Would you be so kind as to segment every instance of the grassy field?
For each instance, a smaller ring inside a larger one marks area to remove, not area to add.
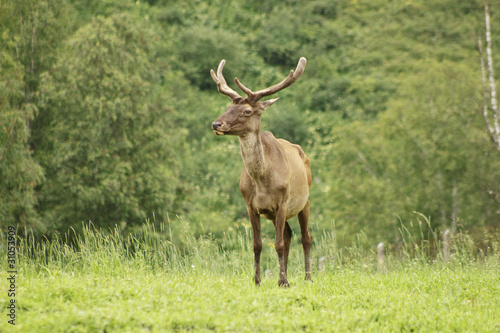
[[[277,263],[275,251],[269,245],[263,252],[263,271],[268,270],[259,288],[253,285],[251,234],[227,236],[221,241],[208,238],[192,239],[181,248],[160,237],[165,231],[154,231],[150,225],[144,233],[125,238],[114,232],[103,233],[86,230],[71,247],[58,240],[36,244],[30,240],[18,241],[17,277],[15,282],[16,326],[8,324],[7,307],[12,297],[7,296],[9,271],[6,260],[2,260],[0,304],[3,310],[0,331],[39,332],[201,332],[205,331],[228,332],[340,332],[344,331],[463,332],[500,332],[500,261],[497,242],[486,255],[472,255],[470,242],[457,243],[450,263],[443,263],[439,256],[432,258],[409,248],[399,254],[387,254],[385,267],[377,267],[374,250],[358,248],[340,249],[327,234],[317,238],[313,258],[327,254],[325,269],[313,273],[313,283],[303,281],[303,261],[300,245],[293,243],[289,273],[290,289],[277,287]],[[1,250],[7,253],[3,236]]]

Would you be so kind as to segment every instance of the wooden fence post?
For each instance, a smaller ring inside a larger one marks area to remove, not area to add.
[[[382,242],[380,242],[377,246],[377,247],[378,265],[379,269],[383,269],[384,265],[385,255],[384,247],[384,243]]]
[[[325,268],[325,264],[327,257],[328,256],[323,256],[318,259],[318,269],[319,271],[323,271]]]

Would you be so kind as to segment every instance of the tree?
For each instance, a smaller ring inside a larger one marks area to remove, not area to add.
[[[498,103],[496,95],[496,85],[494,73],[494,68],[492,50],[490,19],[489,2],[486,0],[484,8],[485,12],[485,27],[486,53],[487,65],[485,66],[484,61],[481,38],[478,38],[478,47],[480,54],[480,59],[483,87],[483,116],[489,135],[499,151],[500,149],[500,113],[498,107]],[[490,121],[489,109],[488,104],[490,104],[492,116]],[[487,68],[487,76],[489,84],[489,88],[486,79],[486,68]],[[488,99],[488,94],[489,96],[489,102]]]
[[[161,85],[167,67],[156,57],[160,48],[155,23],[127,14],[118,14],[107,18],[97,17],[94,21],[78,30],[72,38],[59,50],[57,63],[51,71],[44,74],[42,82],[40,115],[37,120],[37,132],[34,136],[37,157],[46,170],[47,180],[40,190],[40,203],[39,208],[44,219],[56,229],[64,230],[70,226],[80,226],[82,221],[90,221],[99,226],[109,226],[141,223],[148,217],[155,217],[160,220],[165,219],[168,210],[173,204],[177,184],[178,166],[175,158],[175,151],[181,149],[184,132],[170,122],[169,96]]]
[[[0,10],[0,69],[0,213],[1,226],[15,225],[41,231],[46,230],[36,210],[37,200],[35,190],[43,181],[43,169],[33,157],[30,141],[33,121],[37,114],[37,93],[40,73],[50,68],[54,60],[52,49],[58,41],[71,31],[71,9],[63,0],[17,1],[7,0],[2,2],[2,10]]]
[[[232,69],[229,73],[233,76],[234,71],[240,71],[239,75],[242,75],[241,71],[245,68],[244,64],[247,57],[247,53],[244,44],[237,35],[229,31],[219,30],[203,26],[195,26],[191,28],[183,30],[179,35],[176,47],[178,54],[178,60],[177,64],[191,84],[196,86],[203,90],[213,89],[214,84],[209,74],[207,75],[209,69],[217,66],[221,59],[225,59],[232,64]]]
[[[32,227],[39,230],[43,228],[35,208],[36,203],[35,188],[43,179],[43,170],[34,160],[28,142],[30,133],[29,124],[33,118],[36,110],[34,106],[24,102],[23,89],[24,85],[22,80],[23,74],[18,62],[11,54],[3,49],[0,52],[1,61],[0,66],[1,80],[0,99],[0,219],[2,228],[12,225],[23,227]]]
[[[470,112],[477,103],[475,96],[469,92],[476,90],[479,82],[474,81],[473,71],[469,67],[450,62],[429,61],[420,62],[414,74],[402,76],[396,99],[390,101],[387,111],[371,124],[355,122],[338,129],[340,137],[327,157],[332,164],[328,195],[339,227],[350,235],[363,229],[369,236],[385,239],[397,236],[399,223],[411,220],[413,212],[419,212],[431,218],[433,228],[457,228],[458,223],[476,226],[494,222],[495,207],[488,203],[489,191],[497,192],[495,184],[498,174],[495,170],[499,165],[488,158],[489,150],[485,144],[486,138],[481,130],[480,118]]]

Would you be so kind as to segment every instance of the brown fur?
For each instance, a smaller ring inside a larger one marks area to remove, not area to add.
[[[275,247],[278,254],[280,269],[279,286],[288,286],[287,273],[287,264],[292,232],[287,220],[298,215],[301,230],[305,261],[306,280],[311,280],[309,253],[312,239],[308,229],[309,209],[309,188],[312,182],[310,162],[301,147],[282,139],[276,139],[271,132],[260,132],[261,116],[266,108],[274,103],[277,99],[260,102],[254,100],[264,96],[252,95],[252,103],[248,102],[227,86],[221,72],[224,62],[220,63],[217,77],[212,70],[212,75],[218,86],[220,92],[231,97],[233,104],[227,107],[226,112],[219,117],[212,125],[215,133],[219,135],[235,135],[239,137],[241,152],[244,163],[240,181],[240,190],[247,205],[247,210],[252,226],[254,241],[255,269],[255,283],[260,285],[260,256],[262,249],[260,218],[262,216],[272,221],[276,231]],[[293,70],[289,77],[281,83],[277,85],[258,92],[273,93],[292,83],[283,84],[286,80],[295,82],[299,77],[293,77]],[[302,58],[296,72],[301,74],[306,60]]]

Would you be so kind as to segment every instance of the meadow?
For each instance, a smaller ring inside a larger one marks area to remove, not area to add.
[[[18,239],[17,249],[16,310],[15,325],[8,324],[7,307],[9,303],[6,260],[2,260],[0,304],[3,311],[0,331],[39,332],[205,332],[333,332],[353,331],[452,332],[500,332],[500,254],[497,241],[492,240],[489,247],[481,251],[475,248],[468,237],[455,237],[451,260],[445,263],[439,254],[433,256],[429,247],[410,243],[408,236],[401,249],[388,251],[383,267],[377,263],[375,250],[360,242],[341,249],[330,232],[318,235],[313,248],[313,283],[304,281],[302,250],[296,239],[292,246],[289,268],[290,289],[279,288],[277,284],[278,267],[274,249],[268,245],[263,252],[262,268],[265,273],[260,287],[253,285],[253,263],[251,232],[227,234],[221,239],[187,237],[187,242],[181,246],[175,245],[167,239],[169,231],[148,224],[135,235],[123,236],[117,231],[100,231],[86,226],[81,236],[74,235],[70,243],[65,237],[37,243],[31,238]],[[320,256],[325,257],[320,271],[317,264]],[[2,251],[7,252],[3,234]]]

